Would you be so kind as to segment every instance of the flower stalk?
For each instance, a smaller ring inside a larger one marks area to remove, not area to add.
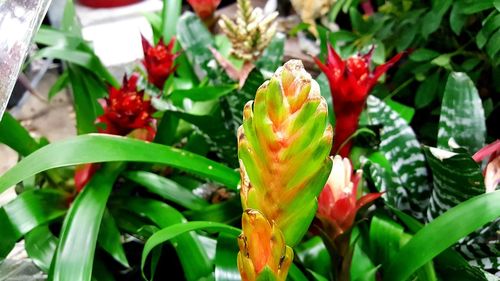
[[[326,102],[320,94],[319,86],[304,69],[301,61],[291,60],[278,69],[270,80],[265,82],[257,91],[255,100],[247,103],[243,111],[244,121],[238,132],[238,141],[241,181],[241,198],[244,211],[243,226],[250,215],[268,223],[267,238],[272,232],[276,241],[282,235],[286,244],[291,247],[297,244],[306,232],[316,212],[317,206],[317,198],[325,183],[331,167],[331,161],[328,157],[332,140],[332,128],[328,123]],[[244,226],[242,237],[246,237],[247,245],[241,249],[240,254],[245,256],[251,244],[263,251],[268,252],[268,239],[264,238],[261,242],[249,242],[252,237],[265,237],[252,235],[254,229]],[[260,255],[264,260],[253,260],[254,270],[250,267],[239,267],[243,280],[259,280],[259,275],[251,272],[258,272],[267,261],[266,255]],[[274,270],[270,265],[276,280],[284,280],[286,272]],[[280,249],[283,258],[287,258],[288,251],[280,245],[275,249]]]

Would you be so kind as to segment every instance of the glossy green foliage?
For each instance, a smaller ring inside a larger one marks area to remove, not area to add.
[[[386,271],[387,280],[405,280],[410,277],[413,272],[459,240],[483,225],[497,218],[500,213],[500,206],[496,203],[500,198],[500,191],[496,191],[491,193],[481,195],[468,200],[454,207],[430,223],[415,234],[392,260]],[[481,212],[481,216],[476,215],[479,210]]]
[[[144,162],[163,164],[189,171],[199,175],[207,177],[225,184],[230,188],[236,188],[238,177],[234,171],[220,164],[200,156],[167,146],[115,136],[94,134],[96,135],[85,135],[45,146],[20,162],[0,178],[0,192],[3,192],[6,188],[23,180],[30,176],[43,171],[54,168],[87,163],[121,161]],[[81,151],[89,152],[82,155]]]
[[[484,112],[478,92],[472,80],[465,73],[453,72],[449,75],[444,94],[439,122],[438,141],[438,148],[449,149],[458,146],[466,148],[471,155],[484,146],[486,130]]]
[[[109,197],[115,180],[123,168],[122,164],[108,164],[103,166],[101,170],[97,172],[83,190],[76,198],[69,210],[62,227],[59,243],[49,273],[49,280],[68,280],[72,279],[81,280],[91,280],[93,261],[97,239],[106,204]]]
[[[427,169],[425,165],[425,159],[419,143],[413,130],[401,116],[382,101],[370,95],[367,103],[369,120],[372,125],[377,124],[382,125],[380,149],[389,162],[392,169],[392,180],[387,181],[392,183],[386,184],[387,192],[387,199],[389,204],[393,205],[402,210],[408,211],[414,216],[423,220],[425,211],[427,209],[430,192],[430,188],[427,177]]]

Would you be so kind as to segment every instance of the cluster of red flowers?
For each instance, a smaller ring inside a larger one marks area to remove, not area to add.
[[[139,90],[137,86],[139,78],[139,74],[133,73],[129,78],[125,75],[121,89],[110,87],[109,92],[109,97],[100,101],[104,111],[102,115],[97,118],[96,122],[100,133],[124,136],[128,136],[147,141],[152,141],[156,133],[156,128],[155,121],[152,115],[155,111],[149,98],[145,97],[144,90]],[[175,43],[175,39],[170,40],[169,44],[165,45],[162,39],[154,48],[145,38],[142,38],[144,57],[143,63],[147,71],[148,81],[160,89],[163,89],[164,83],[175,70],[174,62],[177,55],[172,52]],[[98,164],[85,164],[77,167],[74,176],[75,186],[78,192],[86,185],[98,168]]]

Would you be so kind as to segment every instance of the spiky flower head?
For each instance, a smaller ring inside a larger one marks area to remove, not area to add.
[[[136,129],[148,129],[154,136],[155,130],[153,124],[153,119],[152,114],[156,110],[151,106],[151,101],[144,96],[144,91],[136,89],[139,76],[133,73],[128,79],[125,75],[121,89],[110,88],[109,93],[109,97],[105,99],[102,103],[104,114],[99,117],[95,122],[104,124],[105,128],[99,128],[99,132],[103,133],[123,136],[127,135]]]
[[[351,148],[352,142],[348,140],[357,129],[360,115],[365,105],[369,93],[375,85],[380,77],[393,65],[400,60],[404,53],[400,53],[393,57],[388,62],[377,67],[371,72],[370,67],[371,59],[373,48],[366,54],[353,56],[344,61],[330,44],[328,47],[328,55],[325,65],[319,59],[314,58],[315,62],[328,78],[333,102],[336,121],[335,127],[334,144],[332,151],[332,155],[339,154],[343,157],[347,157]]]
[[[273,222],[269,222],[258,210],[248,209],[243,213],[242,220],[242,225],[243,233],[238,237],[238,242],[240,250],[237,260],[240,273],[243,281],[264,280],[285,280],[290,266],[293,260],[293,250],[286,245],[283,234]]]
[[[222,15],[219,24],[222,30],[228,37],[232,43],[232,49],[231,51],[234,56],[245,61],[253,61],[260,57],[265,48],[267,47],[273,38],[276,32],[277,24],[275,20],[278,15],[277,11],[266,16],[263,13],[262,9],[252,7],[250,0],[238,0],[238,11],[235,21],[230,20],[227,16]]]
[[[257,209],[269,220],[275,223],[284,235],[287,245],[293,246],[298,243],[307,230],[314,216],[317,206],[317,197],[323,188],[331,168],[331,161],[328,157],[332,140],[332,129],[327,120],[327,103],[321,95],[318,83],[305,71],[301,61],[291,60],[278,69],[270,80],[265,82],[257,91],[255,101],[247,102],[243,114],[243,124],[238,131],[238,139],[241,180],[241,196],[243,208]]]
[[[172,75],[175,69],[174,61],[179,54],[173,53],[173,48],[175,44],[175,37],[172,37],[167,46],[164,42],[162,37],[157,45],[153,46],[142,36],[142,43],[144,56],[143,63],[146,69],[148,77],[148,81],[153,84],[159,89],[163,89],[165,82],[170,75]]]

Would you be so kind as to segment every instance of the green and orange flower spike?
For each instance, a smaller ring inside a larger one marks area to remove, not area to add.
[[[282,232],[286,245],[292,247],[300,241],[314,217],[317,207],[317,197],[323,188],[331,169],[332,163],[328,156],[331,148],[333,131],[327,120],[327,103],[321,95],[317,82],[307,73],[300,60],[291,60],[275,72],[274,76],[257,90],[255,101],[247,102],[243,114],[243,123],[238,132],[238,140],[241,180],[241,199],[245,214],[243,218],[243,239],[246,243],[240,243],[240,255],[248,254],[247,259],[253,261],[253,269],[249,266],[239,266],[244,280],[258,280],[263,268],[270,268],[277,280],[283,280],[286,276],[282,266],[277,268],[282,271],[274,271],[274,266],[262,267],[262,264],[268,264],[267,260],[262,260],[266,255],[252,256],[255,251],[248,247],[269,247],[267,240],[253,233],[265,233],[275,244]],[[259,231],[256,223],[244,223],[251,215],[259,218]],[[272,231],[263,231],[261,220],[267,221]],[[282,258],[286,259],[286,249],[282,253]],[[284,248],[276,245],[280,249]]]
[[[286,245],[283,234],[274,223],[268,221],[258,210],[248,209],[243,213],[242,222],[243,233],[239,236],[238,241],[240,251],[238,254],[238,267],[241,274],[242,280],[285,280],[289,268],[293,260],[293,251],[290,247]]]

